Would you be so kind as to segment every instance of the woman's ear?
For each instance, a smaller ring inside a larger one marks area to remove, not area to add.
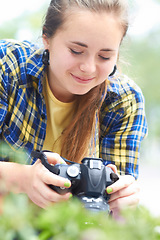
[[[45,34],[42,35],[43,44],[45,49],[49,49],[49,40]]]

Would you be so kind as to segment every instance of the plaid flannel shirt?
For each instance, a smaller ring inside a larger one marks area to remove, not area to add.
[[[25,148],[30,156],[31,150],[42,150],[44,139],[45,139],[47,118],[45,102],[43,95],[43,82],[46,72],[46,68],[42,62],[42,54],[43,50],[37,48],[32,44],[26,41],[21,42],[1,40],[0,43],[0,131],[1,139],[13,148]],[[113,77],[109,77],[108,82],[108,91],[101,109],[99,118],[100,120],[98,128],[100,129],[99,133],[95,138],[96,144],[99,144],[99,157],[102,157],[105,165],[111,163],[116,165],[120,174],[130,174],[137,178],[138,172],[140,144],[147,132],[147,127],[144,109],[144,99],[140,89],[133,81],[124,76],[118,76],[116,73]],[[32,163],[36,160],[34,159]]]

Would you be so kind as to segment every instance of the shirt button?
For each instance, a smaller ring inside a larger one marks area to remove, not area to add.
[[[6,131],[7,136],[8,135],[10,135],[10,130],[8,128]]]
[[[44,121],[45,118],[45,114],[42,114],[41,116]]]

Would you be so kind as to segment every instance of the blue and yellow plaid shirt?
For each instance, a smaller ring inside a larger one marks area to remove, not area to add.
[[[0,131],[1,139],[14,148],[25,148],[30,156],[31,150],[42,150],[43,144],[45,138],[47,118],[46,109],[43,93],[43,84],[46,74],[46,68],[42,62],[42,55],[43,49],[38,49],[32,44],[26,41],[21,43],[17,42],[1,40],[0,43]],[[144,99],[140,89],[135,83],[124,76],[119,76],[115,73],[114,77],[110,77],[108,83],[108,91],[101,109],[100,114],[99,135],[98,139],[99,145],[99,157],[103,158],[105,165],[111,163],[116,165],[120,174],[130,174],[137,178],[138,172],[140,144],[147,132],[147,127],[144,109]]]

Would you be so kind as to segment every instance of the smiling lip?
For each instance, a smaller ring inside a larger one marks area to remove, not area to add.
[[[82,83],[87,83],[91,82],[94,78],[95,77],[89,78],[84,78],[76,76],[72,74],[71,75],[77,82]]]

